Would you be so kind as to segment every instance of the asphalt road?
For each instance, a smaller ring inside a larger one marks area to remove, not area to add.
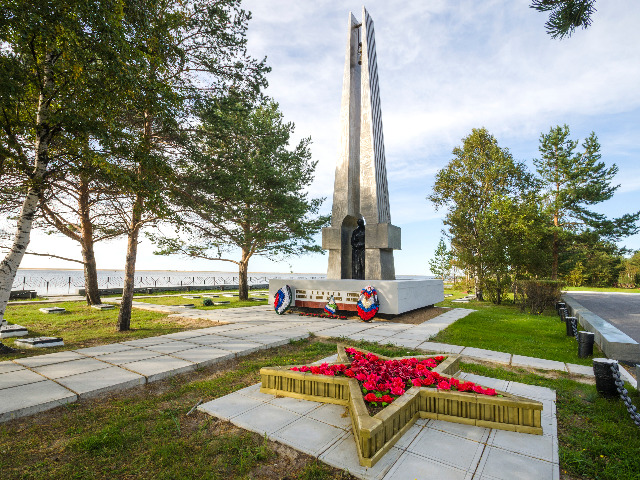
[[[593,292],[566,292],[579,303],[595,314],[606,320],[638,342],[640,343],[640,293],[615,293]]]

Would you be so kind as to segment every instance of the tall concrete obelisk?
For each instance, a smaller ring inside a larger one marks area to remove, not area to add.
[[[365,279],[395,280],[393,249],[400,249],[401,241],[400,228],[391,224],[384,143],[382,126],[376,50],[373,20],[363,6],[362,22],[358,22],[353,14],[349,13],[347,45],[343,83],[341,113],[341,132],[339,152],[336,166],[331,226],[322,230],[322,248],[329,251],[328,279],[352,279],[350,236],[356,227],[358,219],[362,218],[366,221],[365,248]]]

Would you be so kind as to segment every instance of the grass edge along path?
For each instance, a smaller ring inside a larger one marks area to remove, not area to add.
[[[555,312],[548,311],[541,315],[536,315],[520,312],[519,307],[511,304],[503,305],[494,305],[488,302],[471,301],[464,304],[451,303],[451,300],[463,295],[459,293],[436,305],[441,307],[467,308],[476,310],[465,317],[458,320],[429,340],[433,342],[472,347],[568,363],[591,366],[593,357],[603,356],[596,345],[594,345],[594,356],[587,358],[579,358],[577,354],[578,346],[575,338],[566,336],[566,328]]]

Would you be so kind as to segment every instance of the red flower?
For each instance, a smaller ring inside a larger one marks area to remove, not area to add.
[[[478,385],[474,385],[472,388],[472,389],[475,393],[482,394],[484,393],[484,389],[480,386]]]
[[[369,393],[364,396],[364,400],[368,402],[374,402],[378,401],[378,397],[373,393]]]
[[[497,394],[495,390],[496,389],[488,388],[484,390],[483,394],[487,395],[494,396]]]
[[[383,402],[388,403],[389,403],[393,402],[394,398],[389,395],[383,395],[380,400]]]
[[[451,387],[449,383],[443,380],[444,381],[440,381],[437,386],[438,389],[446,390],[450,390]]]
[[[392,387],[390,390],[393,395],[395,395],[399,396],[404,394],[405,392],[406,391],[402,388],[400,387]]]
[[[419,387],[421,386],[421,379],[419,378],[415,378],[411,380],[411,381],[414,386]]]

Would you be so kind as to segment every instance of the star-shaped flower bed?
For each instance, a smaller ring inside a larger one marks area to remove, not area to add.
[[[484,387],[452,377],[458,371],[459,355],[406,357],[393,359],[338,344],[338,363],[307,366],[261,368],[262,386],[260,392],[348,406],[361,465],[371,467],[390,449],[418,418],[428,418],[534,434],[542,434],[541,421],[542,403]]]

